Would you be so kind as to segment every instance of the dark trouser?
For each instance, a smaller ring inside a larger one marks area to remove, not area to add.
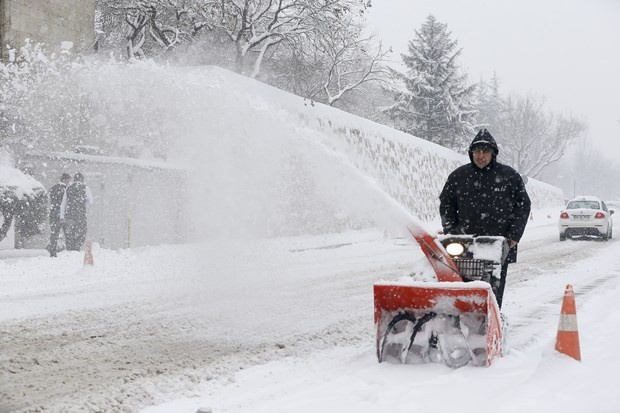
[[[496,297],[497,302],[500,309],[501,309],[502,302],[506,279],[507,274],[508,262],[507,261],[501,266],[500,280],[494,279],[492,285],[492,289]]]
[[[79,220],[67,219],[65,225],[66,249],[70,251],[79,251],[84,243],[86,238],[87,226],[86,220]]]
[[[54,221],[50,221],[50,226],[51,232],[50,236],[49,249],[50,257],[57,257],[57,244],[61,228],[62,230],[64,225],[57,220],[52,220]]]

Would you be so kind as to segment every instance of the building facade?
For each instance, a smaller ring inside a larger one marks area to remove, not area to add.
[[[21,168],[26,170],[47,189],[58,182],[61,173],[66,172],[72,175],[79,171],[83,174],[95,201],[87,209],[88,224],[87,239],[100,244],[104,248],[115,249],[150,245],[183,243],[187,241],[186,228],[186,171],[177,167],[173,167],[161,162],[71,153],[43,153],[32,151],[20,155]],[[49,237],[49,228],[43,228],[43,233],[24,242],[23,248],[39,249],[46,247]]]
[[[59,51],[64,46],[72,45],[74,51],[91,50],[94,42],[94,28],[95,0],[0,0],[0,58],[5,58],[7,53],[7,44],[13,47],[21,47],[27,38],[34,42],[46,44],[49,51]]]

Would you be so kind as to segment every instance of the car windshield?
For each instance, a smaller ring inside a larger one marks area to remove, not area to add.
[[[600,209],[600,207],[599,202],[595,201],[570,201],[567,206],[566,209]]]

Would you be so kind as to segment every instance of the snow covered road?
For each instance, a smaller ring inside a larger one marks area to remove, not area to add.
[[[351,304],[364,310],[369,289],[376,275],[388,276],[396,271],[402,273],[412,261],[411,247],[381,242],[381,237],[373,233],[255,243],[232,243],[226,246],[163,247],[121,252],[95,251],[95,267],[82,269],[82,256],[76,253],[63,253],[58,260],[38,257],[2,265],[2,295],[0,299],[0,328],[3,344],[1,364],[2,380],[2,411],[35,411],[38,407],[59,411],[110,411],[124,407],[129,411],[153,402],[152,390],[162,391],[172,398],[178,390],[184,395],[197,384],[229,376],[240,368],[289,354],[302,354],[312,349],[332,347],[341,340],[360,341],[372,310],[350,312]]]
[[[390,406],[383,396],[374,396],[368,391],[387,380],[422,386],[421,371],[375,363],[372,315],[372,285],[375,280],[395,278],[406,273],[420,257],[419,249],[408,240],[384,240],[381,233],[364,232],[255,242],[233,242],[187,246],[167,246],[121,251],[95,250],[95,267],[82,269],[82,255],[63,252],[56,261],[42,256],[0,263],[0,412],[134,412],[149,406],[170,402],[147,410],[151,412],[195,412],[200,405],[214,406],[214,411],[301,411],[302,404],[310,411],[345,411],[348,405],[362,412]],[[602,292],[620,294],[620,242],[558,241],[555,222],[530,227],[520,247],[520,262],[511,266],[504,308],[512,324],[512,353],[495,364],[489,377],[511,375],[509,366],[534,362],[522,355],[535,351],[555,334],[559,305],[565,285],[572,282],[578,295],[578,306],[593,305]],[[435,377],[431,382],[443,387],[442,381],[479,379],[486,369],[466,368],[456,372],[441,366],[425,366],[420,370]],[[325,399],[310,388],[321,388],[324,381],[349,392],[335,403],[336,393],[324,392]],[[366,374],[378,381],[369,385]],[[584,359],[594,356],[584,349]]]

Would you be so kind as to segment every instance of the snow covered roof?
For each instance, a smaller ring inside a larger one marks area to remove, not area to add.
[[[2,165],[0,165],[0,191],[4,192],[7,191],[11,192],[20,200],[28,196],[33,196],[38,192],[45,190],[42,184],[32,177],[18,170],[18,169]]]
[[[69,159],[73,160],[115,164],[122,164],[145,168],[152,168],[178,170],[187,169],[181,165],[165,162],[158,160],[150,160],[99,155],[95,155],[82,153],[62,152],[52,152],[50,153],[41,155],[57,158]]]

